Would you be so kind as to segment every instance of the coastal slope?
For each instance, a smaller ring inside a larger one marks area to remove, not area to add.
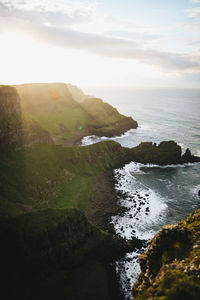
[[[73,93],[74,89],[70,91],[70,89],[67,84],[61,83],[37,83],[33,84],[15,85],[21,99],[21,105],[23,113],[30,116],[42,126],[46,130],[51,134],[57,144],[69,145],[73,145],[77,143],[85,136],[95,134],[101,136],[111,136],[120,135],[130,129],[137,128],[138,124],[130,117],[123,116],[114,108],[110,105],[97,98],[85,97],[82,96],[82,101],[76,101],[77,97],[77,93]]]

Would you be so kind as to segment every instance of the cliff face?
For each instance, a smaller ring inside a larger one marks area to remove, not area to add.
[[[104,136],[111,137],[120,135],[129,130],[134,129],[138,127],[138,123],[130,117],[126,117],[120,114],[117,110],[107,103],[103,102],[101,99],[90,96],[85,95],[82,90],[75,86],[68,84],[68,87],[74,99],[81,104],[85,111],[96,120],[96,124],[89,124],[89,133],[99,136]]]
[[[133,288],[133,294],[136,300],[147,299],[157,299],[161,300],[182,299],[200,299],[200,209],[192,213],[187,219],[179,222],[175,225],[170,225],[164,226],[152,240],[149,245],[145,253],[140,256],[139,260],[142,272],[139,277]]]
[[[24,146],[30,145],[34,143],[53,143],[53,142],[48,132],[41,128],[38,123],[30,119],[25,119],[22,113],[21,109],[21,105],[20,98],[15,88],[10,86],[0,86],[0,112],[1,116],[0,123],[0,149],[6,149],[7,147],[18,148]]]
[[[126,117],[120,114],[117,110],[107,103],[103,102],[101,99],[89,97],[84,100],[81,104],[84,109],[96,120],[97,124],[90,124],[89,129],[90,133],[99,136],[105,136],[110,137],[120,135],[127,131],[131,129],[136,129],[138,126],[137,122],[130,117]]]
[[[1,114],[0,123],[0,146],[1,148],[8,145],[12,146],[15,145],[20,145],[22,141],[21,140],[22,121],[20,105],[20,100],[19,96],[14,88],[10,86],[0,86],[0,116]]]

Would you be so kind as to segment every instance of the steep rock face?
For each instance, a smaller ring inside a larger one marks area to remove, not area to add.
[[[126,117],[122,115],[113,107],[107,103],[103,102],[101,99],[90,96],[85,95],[82,90],[75,86],[68,83],[68,87],[74,99],[82,105],[82,106],[88,113],[91,116],[96,120],[96,124],[89,125],[89,133],[99,136],[105,136],[110,137],[120,135],[129,130],[134,129],[138,127],[138,123],[130,117]]]
[[[18,94],[17,93],[16,89],[10,86],[0,86],[0,116],[1,114],[0,123],[0,146],[1,148],[8,145],[12,146],[14,145],[18,146],[22,143],[21,139],[22,121],[20,105],[20,99]]]
[[[15,88],[11,86],[0,86],[0,112],[1,116],[0,123],[0,149],[6,149],[7,147],[18,148],[24,146],[30,145],[34,143],[46,143],[51,144],[53,142],[48,132],[41,128],[38,123],[30,119],[24,118],[21,109],[21,101],[19,96]]]
[[[200,209],[192,213],[187,219],[179,222],[175,225],[167,225],[162,228],[151,241],[147,249],[139,258],[139,260],[142,272],[139,277],[133,288],[133,295],[136,300],[147,299],[157,299],[161,300],[176,299],[180,300],[184,299],[188,300],[193,299],[200,299]]]

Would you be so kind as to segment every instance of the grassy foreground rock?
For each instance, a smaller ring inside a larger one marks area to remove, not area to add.
[[[155,236],[150,243],[145,253],[140,256],[139,260],[142,272],[139,277],[133,288],[133,294],[136,300],[150,299],[163,300],[180,300],[184,299],[189,300],[195,300],[200,299],[200,210],[196,210],[186,219],[177,223],[176,225],[168,225],[163,227]]]

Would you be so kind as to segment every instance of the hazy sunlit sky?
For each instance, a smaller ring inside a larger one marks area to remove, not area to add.
[[[101,0],[97,1],[81,0],[0,0],[0,83],[47,82],[69,82],[83,88],[91,86],[96,87],[106,86],[121,87],[200,87],[200,0]]]

